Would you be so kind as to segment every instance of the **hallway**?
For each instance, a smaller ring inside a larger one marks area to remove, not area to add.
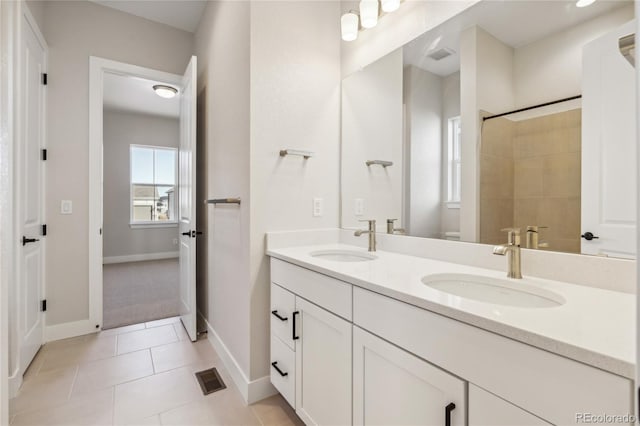
[[[96,334],[49,343],[42,348],[26,374],[24,384],[17,397],[10,401],[11,425],[297,425],[302,423],[281,396],[277,395],[250,406],[245,406],[241,396],[219,357],[205,338],[192,344],[177,317],[109,330]],[[203,397],[203,393],[193,373],[212,367],[217,368],[227,388]]]

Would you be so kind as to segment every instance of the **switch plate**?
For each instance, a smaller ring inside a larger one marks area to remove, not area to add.
[[[323,199],[321,198],[314,198],[313,201],[313,216],[316,217],[321,217],[323,214]]]
[[[360,198],[356,198],[358,199],[355,199],[355,206],[354,210],[355,216],[363,216],[364,214],[364,199]]]
[[[70,200],[63,200],[61,201],[60,212],[61,214],[68,215],[72,214],[73,207],[72,206],[72,201]]]

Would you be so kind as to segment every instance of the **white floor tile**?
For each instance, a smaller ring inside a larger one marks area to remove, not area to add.
[[[171,318],[167,318],[153,321],[144,323],[146,328],[151,328],[160,326],[165,325],[172,324],[180,322],[180,317],[169,317]]]
[[[204,340],[198,342],[182,341],[157,347],[151,348],[154,368],[156,373],[166,371],[196,363],[201,364],[211,363],[213,365],[218,359],[212,347],[208,341]]]
[[[173,325],[166,325],[117,335],[117,353],[118,355],[162,345],[179,341]]]

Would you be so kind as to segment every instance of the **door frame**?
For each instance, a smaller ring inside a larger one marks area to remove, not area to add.
[[[103,312],[103,238],[101,231],[103,224],[103,131],[103,86],[105,73],[112,73],[165,82],[172,85],[181,86],[182,82],[182,76],[153,69],[107,59],[93,56],[89,56],[89,230],[88,234],[89,244],[89,318],[88,329],[79,334],[90,332],[96,332],[102,330]]]

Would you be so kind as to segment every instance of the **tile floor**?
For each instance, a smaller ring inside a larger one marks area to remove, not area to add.
[[[277,395],[247,407],[217,354],[206,339],[193,343],[189,341],[185,331],[177,318],[162,320],[113,329],[96,334],[45,344],[25,375],[24,384],[17,397],[10,401],[11,425],[286,425],[299,425],[303,424],[281,396]],[[228,387],[204,397],[193,373],[216,366]]]

